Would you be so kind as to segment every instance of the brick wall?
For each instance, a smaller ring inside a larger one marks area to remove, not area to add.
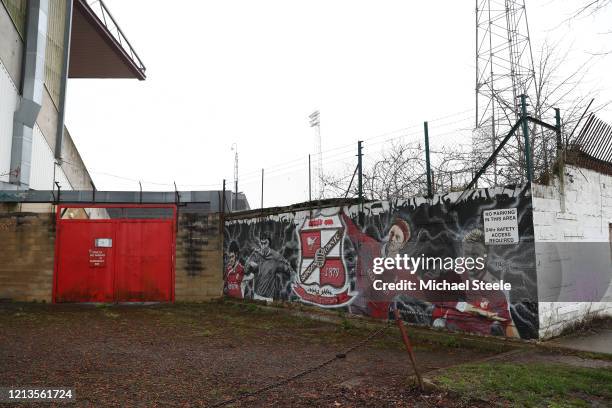
[[[27,212],[17,206],[10,208],[3,206],[0,210],[0,300],[25,301],[52,301],[55,240],[55,227],[54,214],[50,212]],[[222,296],[223,282],[223,244],[219,214],[179,213],[176,241],[175,296],[176,302],[209,300]]]
[[[51,302],[53,281],[55,233],[54,215],[50,213],[16,212],[6,212],[0,211],[0,299],[6,299],[14,301],[42,301]]]
[[[204,214],[179,212],[176,245],[175,292],[175,298],[176,302],[187,301],[201,301],[208,300],[222,296],[223,282],[223,245],[220,219],[218,214]]]

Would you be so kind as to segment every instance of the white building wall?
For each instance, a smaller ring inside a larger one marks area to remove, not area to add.
[[[533,185],[532,190],[534,228],[538,277],[540,338],[549,338],[558,335],[566,328],[597,315],[612,315],[612,287],[610,283],[612,275],[612,245],[611,241],[612,227],[612,176],[601,174],[595,171],[571,166],[566,167],[564,209],[558,183],[552,186]],[[564,300],[575,298],[589,290],[591,284],[594,291],[606,292],[600,302],[584,301],[568,301],[560,302],[548,301],[547,294],[555,284],[559,284],[559,299]],[[605,275],[591,276],[593,264],[604,265],[596,269]],[[596,252],[595,257],[590,253],[594,248]]]
[[[55,189],[54,180],[60,183],[62,190],[73,190],[69,182],[61,167],[55,165],[55,160],[53,151],[44,137],[38,125],[35,125],[33,133],[32,152],[32,165],[30,177],[30,188],[36,190],[51,190]]]
[[[13,82],[2,61],[0,61],[0,181],[9,182],[9,177],[12,141],[13,123],[13,117],[19,99],[18,88]]]
[[[0,60],[0,181],[8,182],[9,178],[13,128],[13,117],[19,101],[18,87],[15,85],[2,62]],[[55,166],[54,154],[43,135],[39,127],[35,125],[33,133],[32,158],[31,163],[30,188],[38,190],[53,190],[54,186],[54,167],[55,169],[55,178],[65,190],[71,190],[72,187],[64,172],[59,166]]]

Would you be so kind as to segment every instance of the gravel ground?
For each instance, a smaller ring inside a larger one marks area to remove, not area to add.
[[[347,324],[339,325],[292,316],[282,311],[263,310],[253,305],[240,305],[218,302],[204,304],[95,306],[83,305],[0,304],[0,387],[62,386],[75,388],[76,406],[210,406],[291,376],[305,369],[317,365],[365,338],[370,331]],[[455,407],[467,404],[442,393],[420,393],[414,388],[409,360],[396,328],[392,327],[341,359],[285,385],[226,406],[302,406],[359,407],[364,406]],[[415,347],[417,361],[422,373],[486,357],[490,352],[456,348],[423,343]],[[474,402],[468,406],[487,406]]]

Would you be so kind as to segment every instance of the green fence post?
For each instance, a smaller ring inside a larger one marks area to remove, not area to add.
[[[526,95],[523,94],[520,96],[521,100],[521,111],[522,127],[524,138],[525,151],[526,169],[528,183],[532,181],[532,168],[530,147],[529,136],[529,131],[527,115],[526,100]]]
[[[425,120],[424,125],[425,145],[426,165],[427,185],[428,197],[432,197],[432,184],[431,179],[430,156],[429,146],[428,127],[428,122]]]

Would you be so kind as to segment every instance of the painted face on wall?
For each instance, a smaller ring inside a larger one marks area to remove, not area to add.
[[[233,268],[238,264],[239,260],[239,247],[237,242],[235,241],[231,241],[227,252],[227,267],[229,268]]]
[[[410,229],[408,225],[404,220],[397,219],[390,229],[388,235],[386,239],[387,242],[386,247],[386,257],[393,257],[398,254],[400,250],[404,247],[406,243],[410,238]]]
[[[267,256],[270,252],[270,243],[269,239],[265,238],[261,238],[263,239],[260,239],[260,251],[262,255]]]
[[[396,225],[395,225],[391,227],[389,234],[389,245],[391,250],[399,250],[403,244],[404,240],[405,239],[404,234],[400,228]]]
[[[236,253],[230,252],[228,256],[228,266],[233,267],[235,266],[237,259]]]

